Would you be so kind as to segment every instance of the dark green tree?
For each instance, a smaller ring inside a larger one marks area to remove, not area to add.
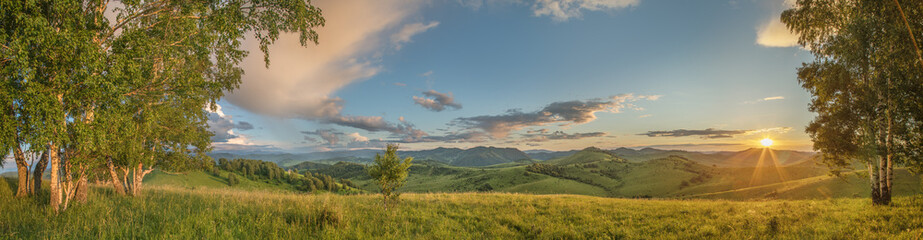
[[[237,176],[237,175],[233,173],[229,173],[228,175],[228,179],[227,179],[229,187],[230,186],[235,186],[239,184],[240,182],[240,181]]]

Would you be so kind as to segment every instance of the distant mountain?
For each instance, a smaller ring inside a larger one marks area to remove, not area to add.
[[[643,162],[675,156],[679,156],[700,164],[718,167],[754,167],[760,164],[765,164],[785,166],[811,160],[815,153],[786,150],[755,148],[733,152],[713,152],[709,153],[677,150],[665,150],[652,148],[634,149],[621,147],[616,149],[602,150],[629,162]],[[429,160],[443,163],[454,166],[481,167],[501,164],[520,163],[526,163],[522,160],[536,160],[545,161],[562,158],[578,154],[579,150],[560,151],[538,150],[529,150],[524,152],[514,148],[481,147],[467,149],[453,148],[439,148],[415,151],[398,151],[400,157],[413,157],[417,160]],[[208,154],[215,159],[222,158],[232,159],[237,158],[253,159],[274,162],[283,167],[290,167],[301,162],[310,161],[327,164],[334,164],[338,162],[347,162],[363,164],[372,163],[374,156],[383,151],[370,149],[366,150],[337,151],[293,154],[289,153],[216,152]]]
[[[510,163],[518,161],[531,159],[527,154],[515,148],[477,147],[468,149],[450,148],[440,148],[418,151],[399,151],[398,156],[403,157],[413,157],[418,160],[430,160],[444,163],[455,166],[480,167],[499,164]],[[328,164],[334,164],[341,161],[364,164],[371,163],[375,155],[382,152],[381,150],[354,150],[352,151],[342,151],[307,153],[300,154],[280,153],[238,154],[230,152],[218,152],[209,154],[213,159],[224,158],[229,159],[240,158],[253,159],[274,162],[283,167],[289,167],[305,161],[310,161]]]
[[[403,157],[409,156],[422,160],[431,160],[446,163],[455,166],[478,167],[515,162],[519,160],[530,159],[528,155],[521,151],[515,148],[478,147],[468,149],[448,148],[438,148],[430,150],[402,152],[398,153]]]
[[[534,150],[530,151],[524,151],[530,158],[544,161],[552,159],[559,158],[572,155],[580,151],[579,150],[561,151],[557,151],[539,150],[537,151]]]

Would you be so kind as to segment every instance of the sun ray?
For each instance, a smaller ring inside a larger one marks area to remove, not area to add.
[[[781,182],[785,182],[787,179],[786,174],[784,174],[784,170],[779,162],[777,157],[775,153],[772,149],[768,149],[770,156],[770,157],[773,161],[774,168],[775,168],[779,178]]]
[[[768,149],[764,148],[761,153],[758,161],[756,165],[753,169],[753,174],[750,181],[749,186],[753,186],[756,181],[762,177],[762,170],[765,160],[766,154]]]

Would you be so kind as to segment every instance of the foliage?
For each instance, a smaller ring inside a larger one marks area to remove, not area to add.
[[[203,154],[209,150],[210,134],[206,129],[206,106],[213,105],[225,93],[238,87],[243,71],[238,65],[249,53],[241,48],[241,43],[249,34],[258,43],[268,66],[268,47],[283,33],[297,33],[303,46],[318,41],[314,28],[324,25],[320,10],[304,1],[292,0],[118,1],[39,1],[0,1],[0,74],[4,79],[0,87],[0,151],[5,152],[14,147],[25,146],[48,149],[52,174],[52,208],[65,208],[78,182],[85,181],[95,168],[108,166],[112,180],[124,179],[123,186],[117,186],[120,192],[139,194],[141,179],[155,167],[171,170],[196,169],[209,161]],[[116,13],[114,18],[106,17],[109,12]]]
[[[229,173],[228,175],[228,179],[227,179],[229,187],[230,186],[234,186],[239,184],[240,182],[240,181],[237,177],[237,175],[233,173]]]
[[[393,199],[397,199],[399,195],[394,193],[395,190],[403,185],[408,175],[408,170],[411,166],[412,157],[409,157],[402,160],[398,157],[397,152],[398,146],[394,144],[389,144],[386,148],[384,156],[376,153],[375,160],[375,164],[370,167],[368,172],[371,177],[376,180],[379,186],[385,200]]]
[[[798,43],[813,53],[815,57],[814,62],[804,64],[798,71],[799,83],[813,95],[809,110],[818,114],[805,130],[813,140],[815,150],[822,151],[824,161],[837,173],[850,166],[852,160],[862,161],[868,167],[872,188],[872,198],[875,203],[889,204],[891,193],[892,170],[895,164],[905,164],[919,168],[923,163],[921,152],[923,148],[923,107],[918,103],[923,102],[923,65],[917,57],[915,43],[908,31],[923,32],[923,22],[913,21],[906,25],[903,19],[923,19],[923,2],[910,0],[894,1],[880,1],[800,0],[794,8],[782,13],[782,21],[795,33],[799,35]],[[907,15],[899,9],[901,4]]]
[[[264,181],[268,183],[279,184],[292,184],[297,190],[305,192],[314,192],[318,190],[322,190],[332,192],[338,192],[341,190],[347,190],[350,186],[346,184],[339,185],[334,178],[328,175],[320,174],[314,174],[307,172],[303,175],[287,171],[279,167],[274,163],[260,160],[244,159],[238,159],[228,160],[220,157],[218,168],[227,171],[238,174],[251,180],[258,181]]]

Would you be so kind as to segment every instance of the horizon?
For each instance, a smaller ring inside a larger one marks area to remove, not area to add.
[[[785,0],[693,3],[668,3],[637,0],[626,0],[593,7],[569,4],[557,7],[544,3],[479,1],[441,2],[406,1],[354,2],[316,1],[316,5],[324,10],[327,25],[319,30],[320,44],[300,47],[293,35],[284,35],[270,49],[271,64],[267,70],[259,54],[251,54],[241,65],[246,72],[240,87],[218,102],[218,109],[208,115],[214,151],[255,151],[316,152],[376,148],[395,142],[408,151],[448,147],[468,148],[482,145],[556,151],[585,148],[650,147],[697,151],[735,151],[759,146],[758,139],[773,137],[777,148],[812,152],[810,138],[802,131],[814,115],[806,109],[811,96],[798,85],[794,69],[813,58],[809,52],[797,46],[792,35],[779,23],[778,14],[792,4]],[[245,41],[243,46],[252,53],[259,52],[254,41]]]

